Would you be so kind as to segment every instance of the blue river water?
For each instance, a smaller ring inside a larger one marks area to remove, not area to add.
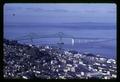
[[[91,38],[92,41],[92,38],[109,38],[114,39],[114,40],[99,42],[92,42],[84,43],[86,42],[81,43],[80,44],[78,40],[75,40],[74,46],[73,44],[72,46],[72,42],[71,38],[63,38],[62,40],[64,43],[63,48],[66,49],[72,49],[76,50],[80,52],[90,52],[90,53],[102,55],[102,56],[110,58],[116,58],[116,30],[115,26],[111,25],[104,25],[102,26],[101,24],[93,25],[85,24],[87,25],[61,25],[57,24],[52,25],[46,24],[47,25],[37,24],[5,24],[4,27],[4,37],[9,39],[13,39],[24,36],[30,33],[35,33],[41,35],[47,35],[54,34],[59,32],[63,32],[63,33],[77,37],[87,38]],[[57,45],[58,41],[59,43],[59,38],[39,38],[41,39],[37,39],[33,40],[34,44],[38,45],[45,44],[50,44]],[[24,41],[20,41],[23,43],[31,42],[28,40]],[[99,26],[99,28],[96,27]]]

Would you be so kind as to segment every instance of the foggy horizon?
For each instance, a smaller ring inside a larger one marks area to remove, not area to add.
[[[106,4],[99,3],[93,4],[95,3],[79,3],[81,4],[73,3],[44,3],[36,4],[34,3],[30,4],[18,3],[16,4],[12,3],[8,3],[4,5],[4,22],[9,23],[69,23],[86,22],[104,23],[116,23],[116,4],[106,3]]]

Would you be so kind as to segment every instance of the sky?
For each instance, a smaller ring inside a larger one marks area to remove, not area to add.
[[[30,3],[6,3],[4,6],[4,22],[5,24],[14,23],[71,23],[88,22],[107,23],[116,23],[116,4],[108,3],[75,3]]]

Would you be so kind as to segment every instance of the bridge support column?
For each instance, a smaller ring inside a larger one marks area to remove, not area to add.
[[[74,41],[75,42],[73,38],[72,39],[72,45],[74,45]]]

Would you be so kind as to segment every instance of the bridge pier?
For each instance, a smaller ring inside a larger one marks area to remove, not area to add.
[[[75,41],[72,37],[72,45],[74,45]]]

